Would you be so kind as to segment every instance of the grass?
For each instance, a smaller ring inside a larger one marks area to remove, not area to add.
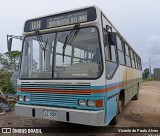
[[[155,79],[153,78],[143,78],[143,82],[148,81],[153,81]]]

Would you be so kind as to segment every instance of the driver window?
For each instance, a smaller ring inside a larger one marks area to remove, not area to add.
[[[108,79],[112,79],[113,76],[117,69],[118,64],[117,63],[116,46],[114,45],[109,45],[108,33],[104,30],[103,34],[104,36],[104,45],[105,49],[106,63],[106,76]]]

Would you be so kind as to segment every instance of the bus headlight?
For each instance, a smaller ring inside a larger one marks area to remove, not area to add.
[[[82,99],[78,100],[78,105],[81,106],[85,106],[86,105],[86,101]]]
[[[24,99],[24,97],[20,95],[18,98],[18,101],[23,101]]]
[[[88,100],[87,102],[87,106],[90,107],[94,107],[95,105],[95,101],[93,100]]]
[[[30,98],[29,100],[29,96],[25,96],[24,99],[25,102],[29,102]]]

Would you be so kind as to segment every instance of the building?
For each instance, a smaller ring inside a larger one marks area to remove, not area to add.
[[[160,80],[160,68],[155,68],[154,71],[154,79],[156,80]]]

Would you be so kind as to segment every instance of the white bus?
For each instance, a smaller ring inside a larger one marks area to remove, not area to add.
[[[141,58],[111,23],[101,10],[97,6],[92,6],[45,16],[31,19],[26,21],[24,25],[22,52],[20,76],[18,80],[17,94],[18,100],[15,106],[15,110],[17,115],[36,118],[44,118],[64,122],[65,122],[96,126],[106,126],[110,123],[113,124],[117,124],[119,115],[123,107],[132,99],[138,100],[139,90],[142,84],[142,73]]]

